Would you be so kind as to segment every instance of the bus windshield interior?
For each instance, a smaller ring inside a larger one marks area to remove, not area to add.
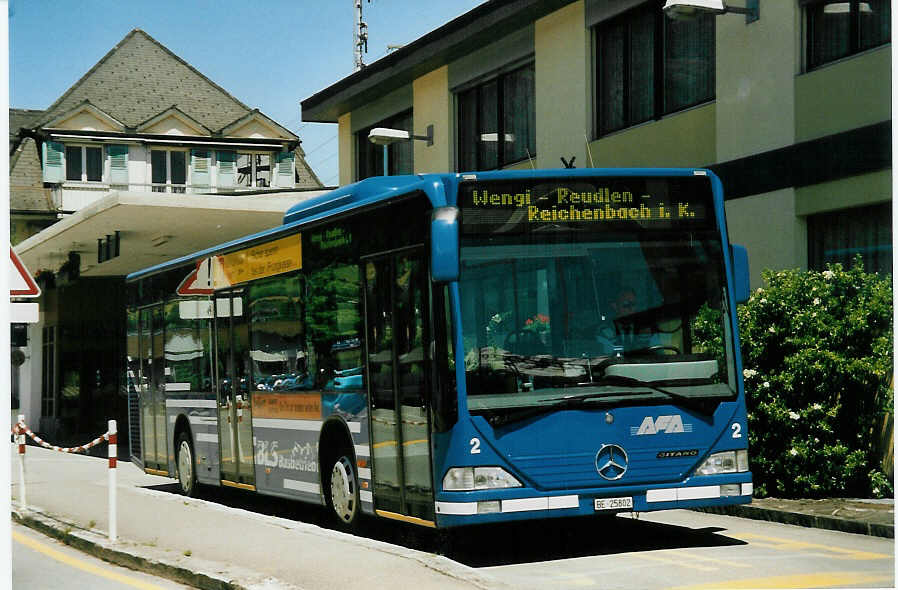
[[[672,227],[658,229],[609,227],[608,231],[584,230],[558,224],[520,231],[463,231],[460,286],[465,371],[469,411],[485,414],[515,408],[558,405],[560,401],[581,399],[597,405],[645,403],[672,403],[670,399],[709,401],[732,399],[736,394],[731,335],[721,239],[713,226],[680,229]]]

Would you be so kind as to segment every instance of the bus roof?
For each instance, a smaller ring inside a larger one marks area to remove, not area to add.
[[[355,208],[380,202],[410,191],[423,190],[426,183],[438,183],[449,185],[474,178],[482,180],[508,180],[547,177],[557,178],[599,176],[685,176],[700,175],[715,176],[709,170],[693,168],[582,168],[578,169],[544,169],[483,171],[477,172],[406,175],[371,177],[295,204],[286,211],[282,225],[239,238],[188,254],[154,266],[136,271],[126,276],[128,282],[194,262],[215,254],[239,248],[295,229],[305,223],[324,218]],[[447,203],[433,203],[434,206],[441,206]]]

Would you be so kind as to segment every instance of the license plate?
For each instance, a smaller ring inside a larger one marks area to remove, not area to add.
[[[615,498],[600,498],[594,500],[595,511],[631,509],[633,508],[633,497],[617,497]]]

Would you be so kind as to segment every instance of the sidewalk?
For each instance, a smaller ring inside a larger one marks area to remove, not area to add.
[[[441,556],[364,537],[349,535],[303,522],[176,495],[156,488],[169,487],[173,480],[145,474],[129,462],[120,462],[117,472],[119,542],[107,543],[107,461],[101,458],[62,454],[30,445],[26,450],[27,512],[19,507],[18,457],[12,444],[13,518],[84,551],[120,565],[152,573],[201,588],[262,590],[276,588],[313,590],[395,587],[396,580],[414,580],[416,590],[495,589],[507,587],[486,573]],[[764,499],[749,505],[712,510],[708,512],[894,538],[894,502],[890,500],[790,500]]]
[[[794,500],[770,498],[754,499],[750,505],[740,505],[722,508],[710,508],[702,510],[708,512],[808,527],[826,529],[891,538],[894,538],[894,499],[873,500],[836,498],[816,500]]]

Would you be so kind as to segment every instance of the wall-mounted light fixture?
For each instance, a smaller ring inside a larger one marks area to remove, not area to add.
[[[401,141],[406,141],[419,140],[426,141],[426,146],[432,146],[434,143],[434,125],[427,125],[425,135],[416,135],[404,130],[388,128],[373,128],[369,133],[369,141],[374,144],[383,146],[384,156],[384,176],[388,176],[388,155],[387,148],[392,144]]]
[[[671,18],[682,20],[694,18],[700,15],[709,13],[717,15],[729,13],[744,14],[746,18],[746,24],[759,20],[759,0],[746,0],[746,5],[742,7],[728,6],[725,0],[667,0],[663,8],[666,15]]]

